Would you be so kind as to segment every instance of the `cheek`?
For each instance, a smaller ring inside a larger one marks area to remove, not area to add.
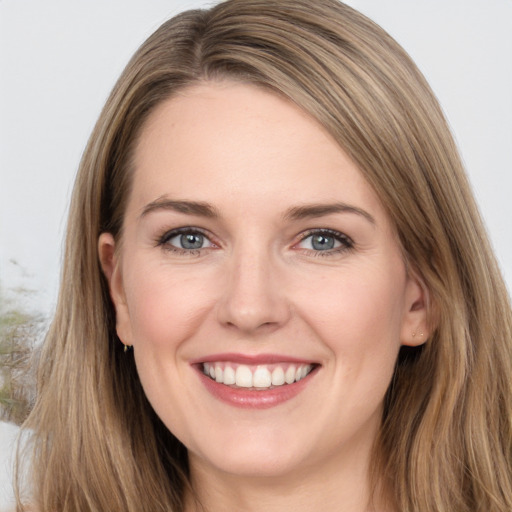
[[[324,280],[315,287],[306,282],[300,295],[302,299],[300,308],[303,316],[307,318],[308,323],[337,356],[343,356],[352,361],[370,356],[376,360],[377,353],[388,359],[393,366],[400,343],[400,331],[404,306],[405,277],[399,272],[383,272],[366,268],[364,272],[354,270],[350,272],[339,273],[338,277]],[[310,293],[315,288],[317,293]]]
[[[156,264],[150,265],[146,259],[145,267],[134,265],[128,268],[144,269],[127,275],[125,286],[131,326],[135,360],[139,377],[147,397],[154,409],[172,432],[187,432],[188,421],[187,416],[190,406],[187,402],[190,384],[189,366],[184,363],[184,348],[189,340],[193,339],[206,324],[205,320],[211,308],[211,287],[204,285],[212,282],[203,276],[193,276],[175,269],[170,270],[166,265]]]
[[[203,276],[192,275],[173,269],[172,271],[163,265],[148,266],[144,272],[130,274],[126,284],[128,309],[132,328],[134,345],[149,345],[161,349],[172,347],[185,340],[195,332],[210,307],[211,301],[210,281]]]

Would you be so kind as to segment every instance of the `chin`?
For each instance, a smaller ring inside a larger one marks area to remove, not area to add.
[[[261,444],[261,440],[257,442],[241,443],[232,439],[227,448],[217,445],[220,449],[212,450],[213,445],[200,454],[189,451],[189,458],[192,471],[195,464],[206,465],[221,472],[241,477],[262,478],[270,478],[283,477],[294,472],[297,468],[302,466],[308,455],[291,444],[287,446],[282,442],[269,442]]]

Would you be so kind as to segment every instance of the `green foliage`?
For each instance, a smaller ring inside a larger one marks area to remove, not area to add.
[[[37,315],[28,314],[16,308],[9,308],[3,301],[0,305],[0,420],[21,424],[28,414],[33,400],[34,389],[32,376],[29,370],[29,362],[35,342],[41,329],[41,318]]]

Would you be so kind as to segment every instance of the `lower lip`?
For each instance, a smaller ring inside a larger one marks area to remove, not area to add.
[[[234,407],[249,409],[265,409],[274,407],[290,400],[296,396],[307,387],[311,379],[316,372],[316,369],[300,381],[266,390],[239,388],[235,388],[219,383],[207,376],[199,369],[198,371],[200,379],[208,391],[216,398]]]

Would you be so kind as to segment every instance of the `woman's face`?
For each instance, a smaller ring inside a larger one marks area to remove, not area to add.
[[[143,128],[134,156],[134,181],[127,207],[121,246],[116,253],[111,235],[102,234],[98,248],[117,312],[117,331],[122,342],[133,345],[138,372],[147,397],[164,424],[188,447],[191,467],[240,475],[283,475],[296,471],[326,468],[335,463],[366,460],[380,422],[383,398],[388,387],[400,344],[415,344],[415,332],[425,330],[423,287],[408,273],[390,221],[378,199],[353,162],[315,121],[287,101],[254,86],[225,82],[192,86],[156,108]]]

